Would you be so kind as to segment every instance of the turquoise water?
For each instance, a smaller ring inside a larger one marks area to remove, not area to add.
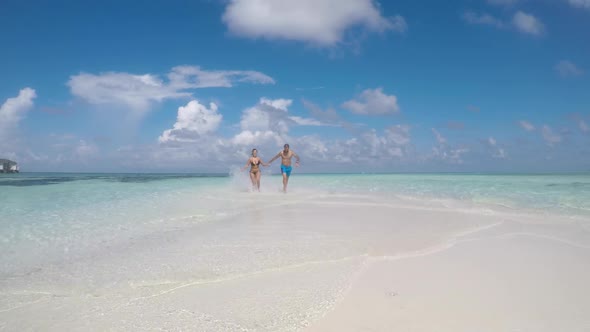
[[[161,174],[62,174],[24,173],[20,174],[0,174],[0,242],[4,249],[0,265],[3,271],[13,270],[20,266],[34,266],[40,261],[88,256],[89,252],[98,251],[101,245],[110,245],[148,234],[225,215],[243,208],[236,197],[249,189],[246,172],[235,175]],[[290,193],[309,195],[320,194],[390,195],[421,199],[448,199],[509,209],[586,217],[590,216],[590,174],[560,175],[484,175],[462,174],[376,174],[372,175],[350,174],[327,175],[295,174],[290,180]],[[280,195],[281,177],[265,173],[262,180],[262,188],[265,195]]]
[[[296,174],[290,184],[295,191],[297,186],[331,192],[359,193],[390,193],[420,198],[449,198],[516,208],[536,209],[562,213],[583,214],[590,212],[590,174],[532,175],[429,174]],[[88,208],[88,214],[95,216],[104,207],[147,204],[143,208],[154,207],[152,203],[180,197],[185,194],[230,184],[234,180],[229,175],[185,174],[91,174],[69,173],[24,173],[20,174],[0,174],[0,215],[5,226],[7,219],[15,219],[25,223],[36,223],[57,212]],[[277,176],[264,175],[263,185],[281,183]]]
[[[310,183],[319,183],[321,187],[328,188],[333,191],[391,193],[416,198],[430,198],[453,199],[499,206],[504,208],[535,210],[545,212],[572,215],[590,215],[590,174],[519,175],[442,174],[377,174],[369,175],[359,174],[357,175],[305,175]]]

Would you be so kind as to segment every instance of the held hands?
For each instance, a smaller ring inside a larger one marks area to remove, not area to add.
[[[298,161],[295,162],[295,167],[299,167],[300,166],[300,162]]]

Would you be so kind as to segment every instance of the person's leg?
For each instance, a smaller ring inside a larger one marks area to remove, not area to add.
[[[250,177],[252,185],[252,189],[254,189],[256,186],[256,174],[255,174],[252,172],[250,172]]]
[[[286,172],[284,172],[282,173],[283,181],[283,192],[285,192],[286,193],[288,181],[288,176]]]
[[[256,174],[256,180],[257,190],[260,191],[260,185],[261,173],[259,170]]]

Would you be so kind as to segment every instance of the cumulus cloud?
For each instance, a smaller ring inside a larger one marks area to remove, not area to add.
[[[214,103],[210,103],[209,108],[201,104],[196,100],[192,100],[185,106],[179,107],[178,111],[177,120],[172,129],[165,130],[159,138],[159,142],[162,143],[177,141],[192,142],[202,137],[203,135],[214,132],[219,126],[222,120],[222,116],[218,111],[218,106]]]
[[[584,131],[582,132],[586,133],[590,132],[590,128],[589,126],[584,120],[580,119],[578,122],[578,125],[581,131]]]
[[[438,146],[432,147],[432,156],[452,164],[463,164],[464,162],[463,155],[469,152],[470,150],[466,148],[451,148]]]
[[[471,11],[467,11],[462,16],[465,21],[471,24],[488,25],[498,28],[502,28],[506,25],[503,21],[491,15],[486,13],[482,14],[478,14]]]
[[[80,140],[74,148],[75,155],[80,159],[83,160],[88,160],[89,158],[96,157],[98,154],[99,150],[97,146],[95,144],[89,143],[84,140]]]
[[[430,156],[431,159],[437,159],[452,164],[463,164],[464,161],[462,156],[470,151],[468,148],[462,147],[456,147],[449,145],[447,139],[434,128],[431,128],[437,142],[437,144],[432,147],[432,152]]]
[[[315,119],[309,118],[305,118],[297,116],[290,116],[289,118],[299,125],[310,126],[321,126],[326,125]]]
[[[235,82],[259,84],[275,84],[274,79],[260,72],[254,71],[225,71],[215,70],[209,71],[201,69],[199,66],[176,66],[172,70],[168,75],[170,81],[170,85],[176,89],[204,88],[215,87],[232,87]]]
[[[317,105],[307,100],[303,99],[303,104],[306,109],[310,112],[313,117],[325,123],[332,124],[341,124],[344,122],[335,109],[331,108],[324,111]]]
[[[385,162],[406,157],[411,142],[410,133],[410,127],[406,125],[397,125],[386,128],[381,135],[377,130],[373,129],[361,133],[357,136],[347,140],[340,140],[332,143],[330,155],[340,162],[361,161],[370,163],[370,165],[375,166]]]
[[[109,151],[103,151],[94,139],[90,139],[70,134],[60,134],[52,133],[47,135],[42,136],[42,142],[36,142],[34,146],[30,146],[32,142],[28,142],[27,146],[23,146],[18,154],[19,161],[23,166],[23,168],[36,170],[47,171],[53,170],[57,171],[106,170],[105,165],[111,166],[116,164],[112,159],[107,161],[108,157]]]
[[[432,131],[435,136],[436,140],[438,143],[439,144],[446,144],[447,141],[445,137],[443,137],[435,128],[431,128]]]
[[[584,73],[582,69],[580,69],[577,65],[572,62],[568,60],[563,60],[559,62],[555,65],[555,69],[560,76],[565,77],[571,77],[580,76]]]
[[[293,104],[291,99],[275,99],[261,98],[256,105],[243,110],[238,124],[240,131],[235,135],[228,137],[221,136],[217,131],[223,117],[215,103],[211,103],[208,107],[194,100],[179,108],[176,122],[171,129],[165,130],[158,139],[159,147],[154,149],[149,159],[171,158],[182,161],[192,160],[202,162],[236,160],[247,156],[252,147],[258,147],[262,154],[275,150],[287,141],[297,142],[303,138],[293,138],[289,136],[289,129],[294,126],[318,126],[323,124],[314,119],[291,115],[288,108]],[[312,141],[307,137],[308,142]]]
[[[512,22],[516,29],[523,33],[537,36],[542,34],[545,28],[542,22],[532,14],[528,14],[521,11],[517,11],[513,17]]]
[[[537,36],[542,35],[545,29],[544,24],[535,16],[518,10],[513,16],[511,22],[506,21],[486,13],[478,14],[472,11],[467,11],[462,16],[463,20],[470,24],[477,25],[485,25],[497,28],[507,28],[512,27],[522,33]]]
[[[123,72],[109,72],[96,75],[85,73],[71,76],[68,85],[72,94],[92,104],[107,104],[122,105],[138,111],[146,111],[153,102],[160,102],[167,99],[190,98],[192,93],[186,90],[210,87],[230,87],[237,82],[261,84],[274,84],[274,79],[262,73],[254,71],[206,71],[197,66],[179,66],[173,68],[168,75],[168,81],[165,81],[156,75],[150,74],[137,75]]]
[[[293,102],[289,99],[275,99],[261,98],[256,104],[243,110],[237,126],[240,130],[234,135],[224,136],[216,130],[216,121],[201,121],[208,118],[220,119],[221,115],[213,104],[207,108],[195,101],[179,108],[179,116],[174,128],[165,131],[159,138],[159,144],[142,150],[134,146],[121,151],[130,163],[157,163],[162,160],[173,160],[175,165],[186,165],[190,167],[196,163],[203,168],[220,169],[219,163],[240,161],[248,156],[252,148],[257,148],[263,160],[268,160],[279,151],[284,143],[288,143],[302,157],[303,161],[318,167],[337,164],[359,166],[359,161],[369,164],[373,167],[382,167],[392,160],[404,161],[411,149],[410,127],[406,125],[396,125],[388,127],[382,131],[372,130],[357,133],[351,138],[329,139],[318,134],[295,136],[290,133],[295,126],[310,125],[317,127],[319,120],[291,114],[290,109]]]
[[[22,143],[23,138],[19,133],[19,124],[24,118],[26,114],[33,106],[36,95],[35,90],[28,87],[20,90],[18,96],[7,99],[0,107],[0,158],[7,158],[22,161],[25,156],[29,158],[26,147]]]
[[[545,141],[549,146],[553,146],[558,143],[559,143],[563,140],[562,136],[557,133],[554,132],[548,125],[544,125],[541,130],[542,134],[543,137]]]
[[[243,131],[247,130],[252,131],[272,131],[282,135],[286,135],[292,125],[306,126],[323,126],[328,124],[323,123],[316,119],[290,115],[288,108],[292,105],[292,99],[275,99],[261,98],[258,104],[243,111],[240,122],[240,127]]]
[[[493,158],[501,159],[505,159],[507,156],[506,152],[505,152],[504,148],[499,147],[495,138],[491,137],[489,137],[485,142]]]
[[[388,95],[383,92],[382,88],[375,89],[366,89],[358,96],[355,99],[347,101],[342,104],[343,108],[348,110],[353,113],[363,115],[381,115],[394,114],[399,112],[399,107],[396,95]]]
[[[151,102],[158,102],[165,99],[185,97],[189,97],[190,93],[177,91],[155,76],[150,74],[140,75],[136,75],[125,73],[108,72],[98,75],[83,73],[70,77],[68,84],[72,94],[92,104],[121,104],[131,108],[140,110],[147,109]]]
[[[240,126],[243,131],[273,131],[283,135],[288,133],[289,129],[289,125],[295,123],[290,117],[288,113],[288,107],[292,104],[292,100],[286,99],[279,99],[273,100],[265,98],[261,98],[258,104],[243,111],[240,123]]]
[[[276,142],[275,145],[279,145],[282,140],[280,135],[274,131],[268,130],[253,130],[255,131],[248,130],[244,130],[233,137],[231,141],[234,145],[251,146],[257,144],[258,146],[269,142]]]
[[[522,120],[518,122],[519,126],[525,130],[526,131],[530,132],[535,130],[535,126],[529,122],[524,120]]]
[[[385,137],[387,143],[392,143],[398,146],[404,146],[410,143],[410,127],[406,125],[397,125],[389,127],[385,131]]]
[[[328,126],[341,127],[343,128],[353,135],[358,134],[359,127],[363,125],[354,124],[344,120],[338,113],[334,108],[329,108],[325,110],[313,103],[307,100],[303,99],[302,101],[304,106],[309,112],[314,119],[318,119],[323,125]]]
[[[407,31],[407,24],[404,18],[398,15],[390,18],[383,17],[377,4],[372,0],[301,0],[297,1],[285,0],[230,0],[222,17],[223,22],[227,25],[229,31],[235,35],[253,38],[280,39],[307,42],[322,46],[332,46],[342,41],[346,31],[354,27],[361,27],[368,31],[379,32],[391,31],[402,32]]]
[[[588,9],[590,10],[590,0],[568,0],[569,4],[575,7],[579,8]]]
[[[36,97],[35,89],[27,88],[21,89],[17,97],[9,98],[0,106],[0,136],[7,134],[13,130],[16,129],[19,123],[24,117],[27,111],[31,109],[33,105],[33,101]]]

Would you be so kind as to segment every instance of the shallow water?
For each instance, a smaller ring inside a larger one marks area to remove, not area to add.
[[[370,257],[413,257],[440,251],[451,246],[457,236],[504,229],[498,226],[511,219],[528,224],[527,229],[511,228],[511,233],[535,230],[535,236],[587,248],[588,241],[588,175],[459,175],[437,174],[313,175],[293,174],[288,194],[281,193],[281,176],[263,174],[261,193],[251,192],[247,173],[236,172],[230,176],[171,174],[22,174],[1,176],[0,239],[4,250],[0,260],[0,318],[10,319],[7,328],[25,330],[66,330],[70,329],[115,330],[168,328],[174,330],[198,328],[214,331],[239,331],[251,329],[265,331],[298,330],[325,313],[339,299]],[[167,313],[162,307],[174,307],[182,309]],[[125,320],[125,325],[114,327],[116,319]],[[26,320],[34,311],[36,319]]]

